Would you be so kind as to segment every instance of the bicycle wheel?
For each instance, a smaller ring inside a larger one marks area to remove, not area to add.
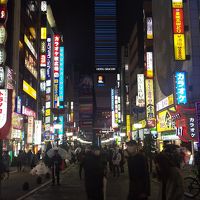
[[[200,185],[197,179],[196,179],[192,177],[185,177],[184,180],[185,196],[192,198],[196,197],[200,192]]]

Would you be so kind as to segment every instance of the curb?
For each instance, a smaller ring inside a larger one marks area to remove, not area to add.
[[[29,192],[22,196],[16,199],[17,200],[23,200],[37,191],[46,186],[52,182],[52,180],[48,180],[50,181],[47,181],[38,187],[37,187],[33,189]],[[61,174],[64,174],[70,170],[74,165],[70,165],[70,166],[65,169],[66,170],[61,171]]]

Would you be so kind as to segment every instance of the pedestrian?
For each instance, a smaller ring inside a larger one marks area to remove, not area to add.
[[[19,153],[17,157],[17,168],[18,172],[21,172],[23,168],[23,160],[24,156],[23,155],[23,151],[21,150],[19,150]]]
[[[113,165],[113,175],[115,178],[116,174],[118,178],[120,174],[120,169],[121,155],[119,152],[119,147],[116,147],[114,151],[112,159]]]
[[[83,165],[85,176],[85,186],[88,200],[104,200],[104,192],[103,185],[105,174],[105,167],[102,161],[101,157],[101,153],[99,147],[93,147],[93,149],[86,154]]]
[[[127,147],[127,150],[125,150],[124,154],[127,160],[129,176],[129,191],[127,200],[147,200],[149,195],[150,195],[150,185],[149,172],[148,163],[146,158],[143,153],[137,152],[137,142],[133,140],[132,140],[126,143]]]
[[[8,153],[8,151],[4,151],[2,156],[2,160],[4,165],[5,172],[7,175],[7,180],[9,178],[10,166],[11,162],[10,157]]]
[[[57,180],[57,185],[60,185],[60,173],[62,161],[62,159],[58,152],[58,148],[55,148],[54,151],[54,155],[51,159],[51,163],[52,175],[52,184],[54,187],[55,183],[55,175]]]
[[[160,185],[158,200],[183,200],[184,198],[184,187],[183,178],[177,165],[172,161],[170,159],[167,155],[166,153],[162,152],[155,156],[154,160],[156,168],[157,176],[157,177],[160,182],[159,187]]]
[[[124,173],[124,168],[125,160],[123,148],[122,150],[120,147],[119,152],[121,155],[120,168],[120,172],[123,173]]]

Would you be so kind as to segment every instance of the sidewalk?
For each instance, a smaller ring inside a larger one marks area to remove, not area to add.
[[[2,197],[0,197],[1,200],[15,200],[31,191],[32,190],[40,186],[42,185],[40,184],[38,184],[37,181],[37,176],[34,176],[30,174],[30,168],[28,171],[27,167],[25,172],[17,172],[17,168],[13,167],[10,170],[10,178],[7,180],[2,181],[2,189],[1,187],[2,193]],[[29,184],[29,190],[24,191],[22,187],[25,182],[28,182]],[[49,181],[51,182],[51,180],[50,178],[48,179],[44,177],[42,179],[42,184]],[[65,169],[67,170],[69,167]]]

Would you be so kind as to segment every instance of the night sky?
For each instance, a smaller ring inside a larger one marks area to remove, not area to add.
[[[80,65],[84,71],[89,71],[93,68],[94,58],[93,54],[94,48],[94,39],[93,41],[94,34],[93,27],[94,23],[93,14],[93,6],[92,4],[93,0],[50,0],[50,2],[54,15],[58,29],[64,36],[64,40],[66,55],[65,62],[68,64],[73,64]],[[129,38],[133,27],[138,15],[137,11],[138,11],[139,4],[141,5],[142,0],[118,0],[119,9],[118,12],[119,38],[119,45],[126,44]]]

